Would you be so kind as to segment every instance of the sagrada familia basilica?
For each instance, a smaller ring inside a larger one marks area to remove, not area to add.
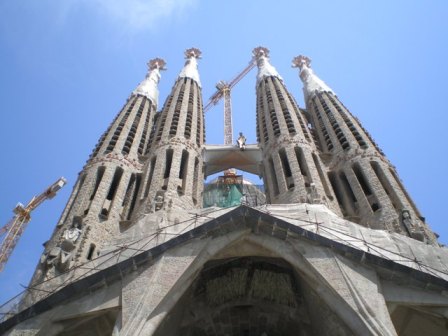
[[[440,245],[403,185],[395,169],[367,131],[329,86],[315,74],[306,55],[292,58],[303,85],[305,106],[300,107],[271,62],[269,49],[257,46],[252,53],[257,67],[254,124],[257,134],[257,144],[246,144],[242,133],[239,144],[206,144],[202,90],[198,67],[201,51],[193,47],[185,51],[186,62],[163,105],[159,101],[158,85],[166,62],[159,58],[151,60],[146,78],[136,87],[98,142],[81,172],[62,215],[45,247],[30,284],[17,307],[0,322],[0,333],[6,335],[139,335],[232,336],[391,335],[448,335],[448,250]],[[262,187],[246,182],[235,170],[257,174],[263,182]],[[219,172],[225,173],[211,183],[205,183],[206,177]]]

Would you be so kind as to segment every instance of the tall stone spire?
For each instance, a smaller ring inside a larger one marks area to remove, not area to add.
[[[314,74],[310,67],[310,58],[301,55],[293,58],[293,66],[301,68],[300,77],[303,82],[306,106],[320,146],[326,157],[329,178],[343,215],[350,220],[371,228],[388,230],[407,235],[419,240],[430,242],[435,242],[436,238],[422,219],[422,217],[399,178],[394,166],[389,162],[375,142],[356,117],[352,115],[330,88]]]
[[[263,177],[268,198],[271,203],[324,203],[338,213],[339,209],[337,203],[333,202],[334,197],[326,177],[322,169],[322,163],[318,155],[306,118],[285,86],[281,77],[269,61],[269,49],[262,47],[258,47],[253,50],[253,54],[257,62],[258,69],[256,90],[257,96],[257,136],[263,155]]]
[[[130,219],[136,204],[138,191],[140,184],[145,152],[150,132],[153,127],[153,120],[157,108],[158,82],[165,63],[161,58],[151,60],[148,64],[150,69],[146,77],[131,94],[126,103],[106,131],[101,137],[97,145],[79,176],[65,209],[51,239],[45,244],[45,250],[32,281],[36,282],[61,273],[74,266],[96,257],[108,240],[119,232],[119,222]]]
[[[283,80],[275,68],[270,64],[269,57],[269,49],[260,46],[253,49],[253,56],[255,57],[257,64],[258,69],[257,78],[257,86],[261,80],[266,77],[275,77],[279,79],[279,80]]]
[[[140,193],[140,201],[142,205],[139,212],[150,213],[170,207],[180,209],[188,209],[201,207],[201,195],[203,187],[203,178],[202,167],[203,163],[202,148],[204,141],[204,127],[202,97],[199,75],[197,67],[197,60],[201,54],[200,50],[193,48],[185,50],[186,62],[162,110],[157,118],[157,123],[150,144],[150,153],[144,171],[144,181]]]
[[[300,77],[304,84],[304,90],[305,101],[312,97],[316,92],[330,92],[334,93],[330,87],[323,81],[318,77],[310,67],[311,59],[303,55],[299,55],[292,60],[293,67],[300,67]]]
[[[152,101],[154,105],[158,106],[158,99],[159,93],[158,86],[161,76],[160,71],[165,69],[164,67],[166,63],[163,59],[158,58],[150,60],[147,64],[148,66],[148,72],[145,79],[141,82],[133,92],[134,95],[141,95],[146,97]]]
[[[190,48],[185,51],[185,54],[186,62],[178,77],[181,78],[190,78],[196,81],[199,87],[201,87],[200,77],[199,77],[197,60],[201,58],[201,54],[202,54],[200,50],[196,48]]]

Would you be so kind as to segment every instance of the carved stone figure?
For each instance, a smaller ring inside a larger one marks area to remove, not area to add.
[[[154,205],[154,211],[158,211],[164,208],[164,193],[159,191],[156,196],[155,198]]]
[[[425,236],[422,230],[414,225],[414,221],[413,221],[409,210],[402,210],[402,217],[401,215],[403,225],[404,225],[410,236],[415,239],[421,241],[425,241]]]
[[[61,247],[63,251],[69,252],[73,250],[75,248],[75,244],[82,232],[80,223],[76,223],[75,225],[64,231],[63,235],[63,239],[61,243]]]
[[[413,224],[411,216],[409,211],[407,210],[402,210],[402,220],[403,224],[409,232],[411,232],[413,227]]]
[[[245,150],[246,144],[246,139],[242,132],[241,133],[240,131],[239,136],[237,140],[237,144],[238,146],[241,150]]]
[[[308,195],[310,203],[315,204],[321,203],[320,202],[319,194],[318,192],[315,183],[311,183],[309,189]]]

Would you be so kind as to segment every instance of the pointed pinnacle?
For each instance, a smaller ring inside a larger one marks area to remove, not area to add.
[[[255,59],[258,59],[263,56],[268,57],[270,52],[268,48],[260,46],[254,48],[252,52]]]
[[[185,58],[188,59],[194,57],[198,59],[202,58],[201,57],[202,52],[197,48],[191,47],[193,48],[186,49],[184,55],[185,53]]]
[[[148,68],[148,72],[152,71],[150,70],[158,69],[161,71],[167,69],[165,68],[166,62],[161,58],[156,58],[149,60],[147,64]]]
[[[301,69],[302,69],[305,64],[306,67],[310,67],[311,61],[312,60],[308,57],[303,55],[299,55],[299,56],[294,57],[292,61],[292,67],[297,67]]]

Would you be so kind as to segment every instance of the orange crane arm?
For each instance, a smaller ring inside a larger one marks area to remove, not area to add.
[[[61,177],[41,194],[32,198],[32,199],[25,207],[20,202],[13,210],[15,216],[4,226],[0,230],[0,236],[5,235],[0,246],[0,272],[2,271],[22,234],[31,218],[30,213],[45,200],[53,198],[56,194],[66,183],[65,178]]]
[[[62,177],[61,177],[41,194],[33,198],[28,204],[25,209],[30,212],[36,208],[38,206],[44,201],[48,199],[52,199],[56,194],[66,183],[66,179]]]
[[[216,86],[217,90],[210,98],[208,102],[204,107],[204,112],[208,111],[212,106],[216,105],[219,101],[224,95],[225,91],[229,91],[251,70],[255,67],[256,63],[255,59],[252,59],[246,67],[235,77],[229,82],[220,81]]]
[[[252,59],[249,63],[247,67],[232,80],[228,85],[231,90],[247,73],[254,68],[256,64],[255,59]]]

